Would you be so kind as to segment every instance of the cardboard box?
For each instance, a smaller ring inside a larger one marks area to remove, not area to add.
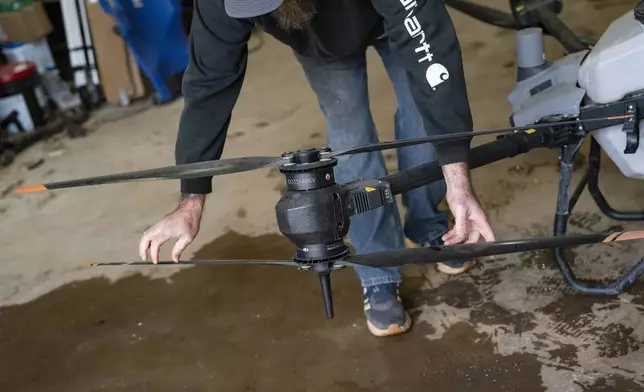
[[[140,71],[133,56],[122,38],[114,32],[115,21],[112,17],[104,12],[101,6],[91,0],[87,0],[86,5],[88,20],[92,37],[92,43],[98,69],[100,82],[106,100],[110,103],[118,105],[121,101],[121,93],[127,94],[131,100],[143,97],[147,94]]]
[[[12,42],[19,43],[36,41],[48,35],[53,31],[53,27],[49,18],[43,6],[39,1],[17,12],[0,12],[0,42]]]

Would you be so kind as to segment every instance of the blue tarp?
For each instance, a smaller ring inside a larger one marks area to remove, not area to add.
[[[179,0],[100,0],[101,7],[113,17],[122,36],[133,54],[138,65],[141,70],[151,82],[155,90],[159,102],[168,102],[180,96],[180,84],[181,76],[188,63],[188,40],[182,23],[182,8]]]

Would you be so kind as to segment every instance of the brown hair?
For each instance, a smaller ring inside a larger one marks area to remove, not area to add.
[[[301,30],[309,24],[315,15],[316,11],[314,1],[316,0],[284,0],[280,7],[271,13],[271,16],[276,19],[280,27],[286,30]]]

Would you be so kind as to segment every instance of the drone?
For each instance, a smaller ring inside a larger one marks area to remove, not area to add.
[[[602,212],[616,220],[644,220],[644,212],[618,212],[609,205],[598,186],[601,150],[603,149],[626,177],[644,179],[644,151],[640,146],[640,128],[644,125],[644,0],[632,10],[614,21],[597,42],[577,38],[557,18],[560,0],[510,0],[513,16],[461,0],[447,0],[447,4],[485,22],[517,30],[517,81],[515,89],[508,96],[513,108],[511,127],[384,142],[335,151],[327,147],[301,149],[273,157],[264,156],[223,159],[22,187],[15,191],[21,193],[137,181],[201,178],[278,167],[286,182],[286,191],[275,205],[276,218],[279,231],[295,245],[292,260],[187,260],[183,264],[206,265],[241,264],[288,266],[316,273],[319,277],[327,319],[334,317],[330,275],[332,271],[358,266],[381,268],[549,249],[554,249],[556,262],[566,283],[576,292],[598,295],[616,295],[627,289],[644,271],[644,259],[640,260],[621,277],[609,284],[590,283],[576,278],[563,252],[563,247],[644,239],[644,230],[590,234],[566,235],[568,219],[579,197],[586,188]],[[348,233],[352,217],[394,203],[396,195],[444,179],[438,162],[431,162],[375,179],[363,179],[343,184],[335,183],[334,168],[344,156],[473,137],[483,135],[496,135],[495,140],[470,149],[469,168],[473,169],[540,148],[560,149],[560,176],[553,236],[513,240],[411,248],[364,254],[352,254],[344,240]],[[588,169],[571,195],[573,159],[589,135],[591,140]],[[555,62],[547,62],[542,39],[545,31],[560,40],[569,53]],[[95,262],[90,266],[152,265],[145,261]],[[160,266],[176,264],[172,261],[159,261]]]

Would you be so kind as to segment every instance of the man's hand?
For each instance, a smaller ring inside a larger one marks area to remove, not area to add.
[[[469,171],[466,164],[462,163],[457,163],[443,166],[443,171],[447,186],[446,199],[450,209],[455,219],[455,224],[453,228],[442,237],[443,241],[446,245],[450,245],[460,243],[477,243],[482,235],[487,242],[495,240],[494,234],[487,217],[480,203],[474,193],[471,184],[469,176]]]
[[[199,231],[201,218],[205,202],[205,195],[183,195],[180,203],[177,209],[163,219],[154,226],[146,231],[142,237],[139,244],[139,254],[142,260],[146,261],[149,249],[154,264],[157,264],[159,260],[159,249],[165,242],[172,238],[178,238],[172,251],[172,258],[174,262],[178,263],[181,254],[197,235]]]

